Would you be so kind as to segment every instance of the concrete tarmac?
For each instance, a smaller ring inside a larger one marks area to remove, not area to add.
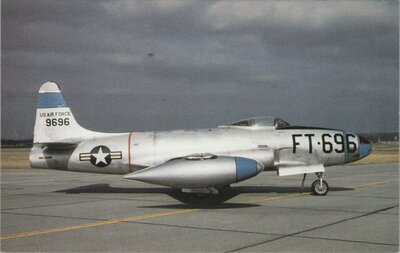
[[[229,252],[233,251],[256,252],[361,251],[386,251],[398,252],[399,246],[399,164],[370,165],[327,167],[327,179],[331,189],[327,196],[310,196],[310,185],[317,177],[308,174],[302,193],[300,187],[302,176],[279,177],[273,172],[264,172],[254,178],[234,185],[221,196],[201,199],[193,198],[176,190],[133,181],[122,180],[119,175],[105,175],[35,169],[1,169],[1,251],[56,252],[108,252],[135,251],[168,252]]]

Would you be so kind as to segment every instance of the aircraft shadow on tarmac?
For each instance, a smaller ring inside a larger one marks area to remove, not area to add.
[[[229,188],[219,189],[220,193],[216,195],[200,196],[193,194],[184,193],[179,189],[159,187],[149,188],[129,188],[113,187],[108,184],[92,184],[63,190],[55,191],[69,194],[92,193],[115,194],[127,194],[131,193],[140,194],[153,194],[155,193],[166,194],[179,201],[186,204],[195,205],[195,206],[170,205],[156,206],[151,207],[174,208],[194,208],[198,207],[205,208],[229,208],[250,207],[259,206],[256,204],[242,204],[222,203],[238,195],[246,193],[274,193],[283,194],[292,193],[311,192],[310,187],[305,187],[302,189],[299,187],[275,186],[232,186]],[[331,187],[329,191],[348,191],[355,190],[351,188],[335,187]],[[220,204],[217,206],[214,204]]]

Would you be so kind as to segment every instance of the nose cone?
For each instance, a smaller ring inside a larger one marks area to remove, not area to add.
[[[159,171],[153,168],[148,168],[139,171],[133,172],[129,174],[123,176],[124,179],[127,179],[140,181],[148,183],[156,184],[159,183],[160,175]]]
[[[263,171],[264,169],[264,167],[261,163],[257,162],[257,174]]]
[[[371,153],[372,149],[372,145],[371,144],[368,140],[361,136],[359,136],[360,140],[359,155],[359,159],[361,159],[367,156]]]
[[[237,182],[239,182],[252,177],[256,175],[261,172],[264,168],[264,166],[256,161],[255,160],[239,157],[235,157],[236,169],[236,178]]]

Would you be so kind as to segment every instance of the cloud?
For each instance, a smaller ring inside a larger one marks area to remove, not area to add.
[[[347,129],[360,132],[379,131],[397,131],[398,125],[398,2],[394,1],[232,1],[12,1],[2,1],[2,133],[4,137],[31,137],[36,94],[41,83],[51,79],[60,83],[72,108],[76,110],[76,117],[88,127],[103,131],[128,131],[131,125],[136,130],[209,127],[256,115],[277,115],[297,124],[318,125]],[[107,113],[108,117],[98,117],[98,108]]]
[[[371,1],[362,3],[358,1],[338,1],[334,2],[330,1],[309,2],[305,1],[238,1],[232,2],[226,1],[214,2],[209,8],[206,15],[207,19],[211,21],[216,29],[228,29],[234,27],[242,27],[259,23],[267,25],[277,25],[283,27],[296,27],[303,30],[305,28],[311,30],[327,28],[333,23],[348,22],[370,22],[371,18],[375,22],[383,22],[387,24],[392,24],[392,19],[396,17],[396,12],[392,11],[393,5],[388,4],[388,2],[373,2]]]
[[[272,2],[262,1],[256,1],[244,2],[238,1],[233,3],[225,2],[217,2],[210,7],[206,15],[212,26],[219,31],[245,35],[257,32],[266,48],[276,55],[283,57],[306,57],[313,58],[330,57],[340,60],[347,60],[372,57],[383,60],[389,59],[390,63],[396,64],[398,48],[397,41],[398,15],[395,6],[387,2],[382,2],[332,1],[308,2],[276,1]]]

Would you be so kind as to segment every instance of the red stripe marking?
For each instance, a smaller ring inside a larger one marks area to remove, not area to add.
[[[131,138],[132,132],[130,132],[128,139],[128,166],[129,172],[132,172],[131,167]]]

